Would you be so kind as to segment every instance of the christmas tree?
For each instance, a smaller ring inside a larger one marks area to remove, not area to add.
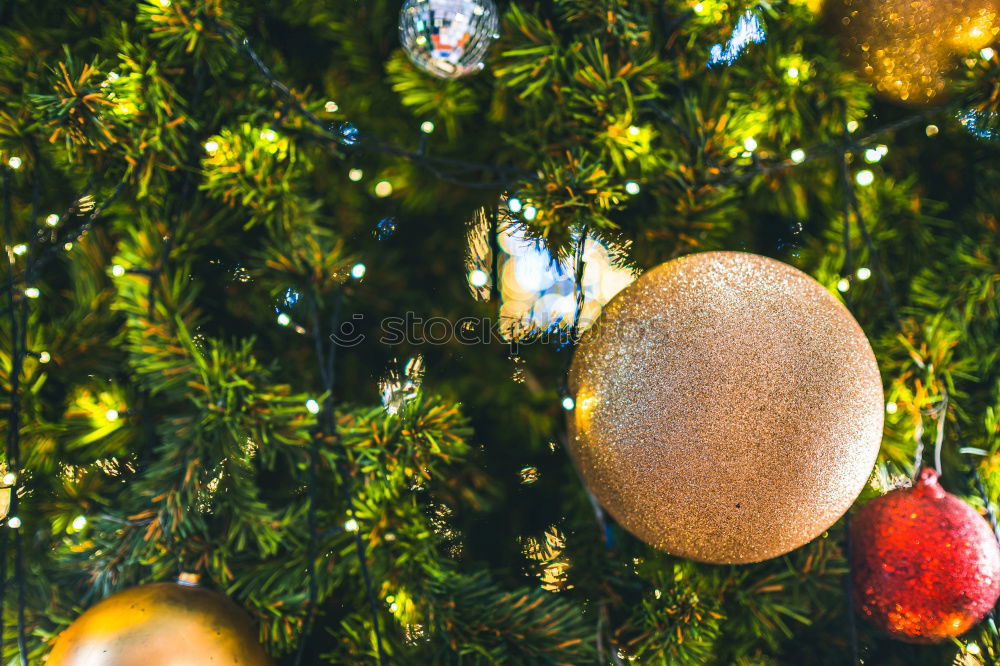
[[[0,634],[4,664],[40,664],[80,613],[116,591],[184,576],[232,600],[248,615],[263,647],[279,664],[1000,664],[1000,639],[992,613],[963,635],[928,646],[900,642],[868,624],[850,600],[849,513],[803,546],[763,562],[725,566],[687,560],[646,544],[614,520],[567,456],[567,425],[580,399],[566,378],[574,347],[610,299],[645,271],[674,258],[705,251],[741,251],[772,257],[806,272],[849,308],[874,348],[885,396],[881,449],[857,505],[908,482],[922,466],[940,468],[942,485],[992,522],[1000,496],[1000,210],[998,13],[989,0],[899,2],[690,0],[418,1],[397,1],[113,0],[96,3],[0,1],[0,210],[4,250],[0,327],[4,453],[0,497]]]

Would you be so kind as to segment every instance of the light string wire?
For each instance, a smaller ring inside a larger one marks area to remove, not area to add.
[[[13,248],[7,247],[8,267],[8,314],[10,329],[11,355],[11,366],[8,378],[10,397],[6,450],[7,470],[15,479],[10,489],[10,498],[7,527],[12,528],[9,521],[11,517],[16,517],[19,503],[18,492],[21,485],[20,454],[20,380],[27,347],[27,298],[22,294],[17,302],[13,284],[15,268]],[[25,594],[23,552],[20,530],[18,525],[13,534],[14,556],[13,582],[16,588],[17,600],[17,640],[19,660],[22,666],[28,666],[25,630]],[[2,179],[2,199],[4,232],[7,239],[12,239],[13,213],[10,193],[9,174],[5,169]],[[0,583],[0,617],[5,610],[5,593],[8,584],[6,566],[8,541],[5,529],[0,556],[4,562],[3,579]],[[36,185],[33,197],[32,214],[37,210],[38,191]],[[0,642],[4,625],[0,622]]]
[[[840,161],[840,176],[843,192],[843,227],[844,260],[841,272],[842,280],[853,273],[853,260],[851,240],[851,217],[852,209],[850,203],[855,197],[849,171],[849,162],[851,153],[847,115],[847,105],[846,100],[843,105],[842,138]],[[847,608],[848,635],[851,654],[851,666],[862,666],[861,654],[856,612],[854,605],[851,577],[852,540],[850,523],[851,519],[850,510],[844,513],[844,546],[846,570],[842,580]],[[853,317],[851,301],[846,291],[843,295],[846,307]]]
[[[319,447],[324,436],[337,445],[342,447],[343,443],[338,434],[334,398],[337,344],[330,335],[326,336],[329,343],[325,350],[319,312],[315,297],[310,297],[310,306],[315,350],[325,393],[321,416],[310,449],[307,483],[308,500],[307,517],[309,540],[307,547],[309,591],[309,609],[305,627],[295,657],[295,665],[299,666],[304,655],[305,639],[314,624],[318,599],[318,584],[316,568],[318,540],[326,535],[340,533],[339,529],[318,533],[316,482],[320,454]],[[359,527],[353,530],[355,551],[361,571],[371,618],[378,663],[382,666],[386,665],[386,655],[381,632],[377,599],[375,595],[373,580],[367,561],[366,549],[354,506],[353,482],[341,456],[337,456],[334,463],[349,520]],[[329,323],[331,332],[336,331],[339,324],[343,297],[339,289],[333,297],[333,310]]]

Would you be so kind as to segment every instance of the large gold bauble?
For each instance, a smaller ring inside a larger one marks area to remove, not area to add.
[[[576,404],[569,418],[569,450],[590,490],[622,526],[646,542],[671,554],[711,563],[750,563],[781,555],[814,539],[842,516],[862,489],[876,460],[882,433],[884,404],[880,375],[869,341],[846,308],[815,280],[791,266],[755,254],[713,252],[687,256],[650,270],[612,299],[576,350],[568,379]]]
[[[927,104],[939,97],[946,89],[947,75],[960,59],[990,44],[1000,32],[1000,0],[828,0],[828,8],[841,33],[846,56],[855,61],[882,94],[899,101],[912,104]]]
[[[259,643],[250,618],[235,604],[220,594],[201,587],[176,583],[155,583],[131,588],[110,596],[87,610],[58,637],[45,666],[274,666]]]

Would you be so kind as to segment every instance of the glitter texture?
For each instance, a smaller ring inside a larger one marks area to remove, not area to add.
[[[854,600],[863,615],[879,628],[899,640],[915,643],[942,642],[962,634],[984,617],[1000,595],[1000,547],[988,523],[963,501],[940,488],[935,470],[924,469],[916,487],[893,491],[865,505],[852,520],[852,583]]]
[[[791,266],[758,255],[730,252],[694,254],[650,270],[612,300],[578,347],[568,379],[576,407],[569,415],[570,451],[588,486],[620,524],[647,543],[675,555],[712,563],[750,563],[784,554],[818,536],[847,510],[868,478],[880,445],[884,406],[879,371],[869,343],[850,313],[819,283]]]
[[[401,10],[399,24],[400,41],[410,60],[421,69],[441,78],[457,78],[483,70],[486,55],[499,29],[499,11],[492,0],[406,0]]]
[[[830,0],[831,14],[842,32],[845,55],[858,63],[866,77],[870,79],[880,92],[898,101],[914,104],[930,104],[946,90],[946,74],[953,69],[959,58],[990,44],[1000,32],[1000,0]]]

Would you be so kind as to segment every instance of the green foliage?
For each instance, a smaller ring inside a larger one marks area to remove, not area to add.
[[[792,262],[832,289],[847,278],[846,300],[873,342],[890,402],[880,462],[862,501],[897,484],[911,471],[918,432],[932,454],[937,419],[943,419],[945,485],[984,509],[1000,503],[1000,224],[1000,172],[996,145],[973,138],[954,119],[970,109],[997,123],[997,56],[960,63],[953,104],[918,117],[880,99],[839,55],[836,38],[811,3],[655,0],[527,0],[503,5],[501,37],[483,74],[456,81],[435,80],[411,65],[395,39],[398,2],[332,3],[327,0],[113,0],[95,5],[17,0],[0,3],[0,161],[11,226],[0,307],[22,312],[23,287],[38,287],[41,297],[27,301],[27,356],[19,379],[23,541],[27,557],[29,663],[41,663],[50,639],[94,600],[125,586],[195,570],[253,614],[267,648],[287,665],[304,640],[305,663],[360,664],[377,659],[371,601],[390,664],[840,664],[850,660],[840,525],[790,555],[754,566],[718,567],[682,561],[652,550],[596,514],[558,443],[563,429],[557,393],[566,359],[549,345],[525,346],[513,382],[508,350],[496,345],[380,345],[378,320],[409,311],[425,319],[483,314],[466,294],[464,229],[473,210],[507,191],[538,209],[526,229],[564,255],[581,226],[602,240],[622,242],[623,261],[644,269],[686,252],[709,249],[752,250]],[[859,627],[866,664],[994,663],[1000,650],[996,626],[986,621],[969,636],[982,650],[978,659],[958,646],[904,647]],[[384,368],[420,352],[429,368],[426,387],[413,387],[396,414],[377,402]],[[710,48],[731,38],[736,18],[755,7],[767,25],[768,42],[749,46],[732,67],[707,67]],[[0,316],[0,411],[10,412],[12,329]],[[875,182],[854,188],[864,225],[844,220],[843,150],[849,177],[871,168]],[[6,596],[3,659],[14,659],[14,609]],[[330,129],[355,123],[363,140],[355,147],[337,144]],[[270,83],[241,49],[244,37],[287,91]],[[397,235],[376,241],[371,228],[382,217],[396,217]],[[330,336],[357,322],[358,346],[333,346]],[[315,619],[310,623],[309,565],[316,573]],[[985,481],[984,499],[968,481],[972,469]],[[383,178],[394,185],[388,200],[373,193]],[[876,164],[865,151],[881,143],[889,148]],[[372,581],[371,599],[359,556],[359,543]],[[363,281],[350,275],[358,261],[368,266]]]

